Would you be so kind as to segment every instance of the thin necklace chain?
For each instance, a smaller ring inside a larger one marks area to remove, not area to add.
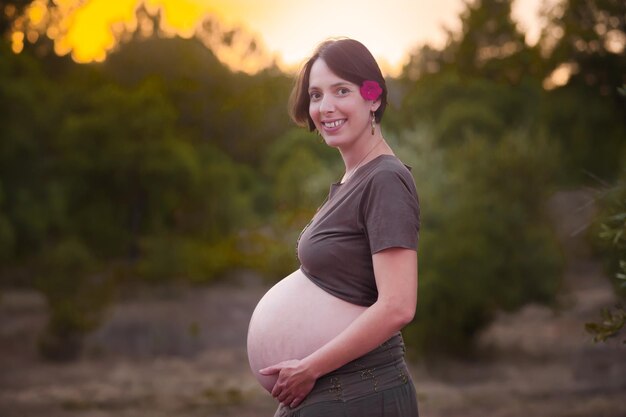
[[[296,241],[295,248],[296,259],[298,259],[298,249],[299,243],[304,233],[312,223],[315,219],[315,215],[319,212],[329,199],[329,195],[326,198],[317,210],[315,214],[308,223],[302,230],[299,235]],[[350,171],[349,176],[346,172],[345,180],[341,183],[346,183],[348,180],[360,166],[362,163],[384,139],[382,138],[375,143],[375,144],[358,163],[353,170]]]
[[[353,169],[348,173],[347,171],[345,175],[344,174],[344,179],[341,183],[346,183],[349,179],[361,165],[363,162],[373,151],[383,140],[381,137],[374,145],[365,155],[357,164],[354,169]]]

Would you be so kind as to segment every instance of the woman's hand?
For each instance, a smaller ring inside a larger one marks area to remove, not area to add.
[[[269,375],[278,374],[278,378],[272,390],[271,394],[281,403],[292,408],[297,407],[305,398],[313,388],[316,378],[310,370],[306,368],[301,360],[288,360],[263,369],[259,371],[262,375]]]

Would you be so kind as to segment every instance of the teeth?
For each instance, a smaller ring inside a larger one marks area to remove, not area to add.
[[[329,122],[324,122],[324,126],[328,127],[329,128],[333,128],[338,126],[342,124],[343,124],[344,120],[335,120],[337,121]]]

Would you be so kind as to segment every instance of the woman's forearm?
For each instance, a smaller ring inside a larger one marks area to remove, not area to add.
[[[310,355],[303,359],[302,364],[317,378],[338,368],[355,359],[359,358],[377,347],[395,334],[411,321],[412,315],[406,313],[406,309],[402,309],[388,301],[377,301],[355,320],[348,327],[332,340]]]

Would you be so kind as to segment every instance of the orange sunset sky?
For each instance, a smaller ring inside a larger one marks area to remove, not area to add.
[[[208,15],[214,16],[226,27],[242,28],[256,39],[267,53],[275,58],[283,69],[290,70],[299,64],[322,39],[335,36],[347,36],[360,40],[371,50],[387,73],[393,74],[399,70],[412,49],[423,43],[441,47],[445,39],[444,26],[456,31],[459,26],[459,14],[464,8],[463,0],[439,0],[435,1],[417,0],[273,0],[269,1],[239,0],[224,1],[209,0],[54,0],[63,15],[59,29],[49,28],[47,35],[54,39],[57,54],[71,53],[75,61],[86,62],[105,59],[107,51],[115,46],[114,28],[123,25],[130,27],[136,26],[135,9],[143,3],[150,10],[161,8],[163,22],[170,32],[185,36],[192,36],[202,19]],[[544,0],[516,0],[513,4],[513,17],[527,34],[527,43],[535,43],[539,33],[538,11]],[[27,15],[33,24],[44,21],[46,12],[43,1],[36,0]],[[239,57],[221,56],[217,54],[234,69],[254,72],[256,64],[246,63]],[[30,34],[16,33],[13,40],[15,50],[19,50],[21,41]]]

